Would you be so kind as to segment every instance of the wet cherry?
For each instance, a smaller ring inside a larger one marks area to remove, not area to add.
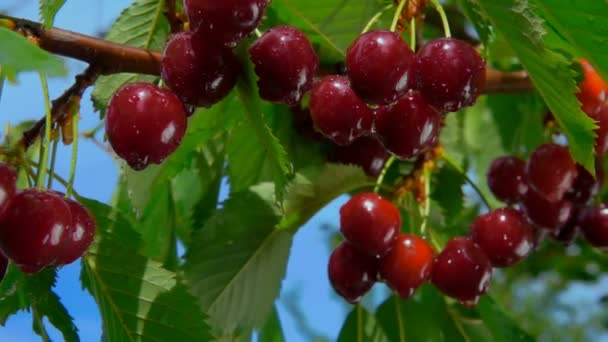
[[[335,291],[347,301],[353,304],[358,303],[361,299],[373,286],[377,278],[378,268],[376,257],[371,257],[360,252],[347,242],[343,242],[334,250],[330,257],[328,267],[328,273],[330,282]]]

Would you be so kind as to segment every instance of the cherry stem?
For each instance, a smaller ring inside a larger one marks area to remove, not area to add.
[[[400,1],[394,16],[393,19],[390,29],[390,31],[395,31],[397,27],[403,11],[408,0],[404,0]]]
[[[391,166],[396,160],[395,156],[391,155],[387,161],[386,162],[380,174],[377,179],[374,189],[374,193],[378,193],[380,189],[381,188],[385,177],[388,170]]]
[[[411,50],[415,52],[416,50],[416,38],[417,34],[416,29],[416,19],[417,18],[413,17],[410,22],[410,46]]]
[[[363,34],[369,31],[373,25],[377,22],[386,11],[390,10],[394,6],[393,4],[389,4],[375,14],[368,22],[362,31],[361,34]]]
[[[263,34],[257,27],[254,31],[255,36],[258,38],[260,38]]]
[[[451,38],[451,32],[448,19],[444,9],[442,5],[440,4],[438,0],[431,0],[431,1],[435,7],[441,19],[443,25],[445,36],[445,37],[450,38]]]
[[[441,158],[451,167],[456,171],[462,175],[465,180],[475,191],[479,196],[481,200],[488,210],[492,210],[493,209],[489,201],[476,183],[467,175],[466,171],[461,168],[453,159],[444,153]]]
[[[424,237],[426,237],[427,231],[427,225],[430,214],[431,201],[430,198],[430,183],[431,173],[429,167],[428,169],[425,164],[423,173],[424,181],[424,189],[425,195],[424,193],[425,199],[424,203],[422,206],[422,218],[423,220],[420,229],[420,234]]]
[[[51,172],[54,172],[55,168],[56,161],[56,157],[59,140],[58,138],[53,140],[52,146],[51,157],[50,168]],[[48,177],[47,183],[47,187],[49,190],[52,186],[53,182],[53,177]]]
[[[40,189],[44,187],[44,182],[46,175],[46,167],[48,163],[51,138],[51,128],[52,122],[51,107],[48,84],[47,78],[44,73],[40,73],[40,77],[42,88],[44,100],[45,110],[45,120],[44,141],[41,142],[41,147],[43,151],[42,155],[39,161],[40,163],[40,170],[36,184],[36,186]]]
[[[72,125],[73,127],[73,139],[72,146],[71,163],[69,176],[68,183],[66,190],[66,197],[71,197],[73,190],[73,186],[75,179],[77,162],[78,152],[79,136],[78,125],[79,119],[79,115],[77,111],[77,106],[75,103],[73,106],[73,117],[71,118],[73,121]]]

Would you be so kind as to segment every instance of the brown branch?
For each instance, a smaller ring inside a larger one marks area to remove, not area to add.
[[[171,32],[176,33],[182,31],[184,22],[182,20],[179,16],[176,9],[176,0],[166,0],[164,13],[169,23]]]
[[[486,70],[486,84],[484,92],[487,93],[511,93],[526,92],[532,90],[532,84],[526,71],[504,72],[488,67]]]
[[[89,66],[83,73],[76,76],[74,84],[69,88],[58,98],[52,101],[51,117],[53,123],[61,122],[65,115],[71,112],[71,108],[72,101],[76,98],[81,98],[85,90],[95,82],[99,75],[95,68]],[[26,149],[34,143],[38,136],[40,136],[45,129],[45,118],[43,117],[27,130],[23,134],[21,142],[22,146]]]

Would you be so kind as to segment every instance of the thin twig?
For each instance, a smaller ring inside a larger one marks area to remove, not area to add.
[[[179,32],[183,30],[183,22],[180,18],[177,13],[176,4],[176,0],[166,0],[165,5],[165,9],[164,14],[167,19],[169,23],[171,32],[175,33]]]

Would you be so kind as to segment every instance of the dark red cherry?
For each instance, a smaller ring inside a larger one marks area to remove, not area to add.
[[[10,166],[4,163],[0,163],[0,222],[2,222],[7,214],[13,200],[16,194],[17,190],[17,172]]]
[[[199,32],[221,43],[233,45],[246,37],[255,30],[261,22],[266,8],[271,0],[184,0],[184,6],[189,19],[191,29]]]
[[[525,177],[524,173],[525,167],[525,161],[514,156],[505,156],[495,159],[491,164],[487,174],[488,187],[495,197],[501,201],[511,204],[517,203],[526,192],[528,187],[525,181]]]
[[[351,87],[349,80],[344,76],[326,76],[314,86],[311,93],[309,106],[312,118],[318,131],[339,145],[347,145],[353,142],[357,138],[371,131],[373,120],[373,112],[367,106],[354,92]]]
[[[551,232],[549,235],[550,238],[560,243],[565,246],[571,245],[574,241],[578,232],[580,229],[578,220],[579,214],[579,210],[575,207],[568,222],[556,231]]]
[[[260,97],[268,101],[282,103],[293,106],[299,103],[304,93],[311,89],[314,75],[319,66],[319,61],[312,45],[304,33],[292,26],[280,26],[269,29],[249,48],[251,60],[255,66],[255,71],[258,77]]]
[[[94,239],[96,228],[95,220],[89,210],[77,202],[73,200],[65,198],[65,200],[70,209],[72,217],[72,223],[69,228],[65,231],[64,237],[61,242],[57,258],[56,265],[66,265],[72,263],[84,254]]]
[[[561,200],[565,194],[573,185],[577,175],[577,170],[576,165],[567,147],[551,143],[538,146],[528,160],[526,166],[526,179],[529,186],[548,201],[553,202]]]
[[[377,278],[378,268],[376,257],[371,257],[360,252],[349,243],[345,241],[338,246],[333,252],[330,257],[328,267],[328,273],[330,282],[335,291],[347,301],[353,304],[358,303],[361,299],[373,286]]]
[[[392,247],[398,236],[401,228],[401,215],[398,208],[391,202],[374,193],[361,193],[354,196],[345,204],[340,208],[340,229],[346,240],[362,252],[372,256],[383,255],[387,253]]]
[[[389,157],[389,153],[379,140],[375,137],[371,136],[365,136],[357,139],[351,144],[347,146],[340,146],[334,145],[330,151],[328,157],[328,161],[346,164],[350,164],[360,166],[370,177],[377,177],[381,172],[385,163]]]
[[[509,267],[526,257],[532,250],[534,246],[534,234],[532,226],[528,223],[527,219],[518,211],[512,208],[501,208],[477,217],[473,222],[471,226],[471,238],[482,250],[486,255],[494,267]]]
[[[400,158],[404,159],[408,159],[418,154],[426,148],[433,146],[437,140],[441,124],[441,115],[431,106],[426,101],[418,92],[412,91],[403,96],[393,105],[380,107],[376,112],[376,120],[375,125],[376,133],[388,151]]]
[[[596,178],[583,167],[579,164],[576,165],[577,169],[577,176],[573,185],[568,191],[565,196],[565,198],[577,204],[587,204],[600,190],[604,182],[604,169],[601,160],[596,160],[595,166]]]
[[[412,296],[417,288],[426,282],[430,277],[435,253],[431,245],[421,238],[410,234],[401,234],[398,238],[393,247],[380,261],[380,274],[390,288],[398,294],[401,298],[406,299]]]
[[[379,105],[392,103],[404,94],[411,87],[413,74],[411,70],[414,64],[414,54],[401,36],[394,32],[382,30],[377,30],[365,33],[358,37],[347,50],[346,63],[347,74],[354,90],[363,100],[371,104]]]
[[[573,203],[567,200],[560,200],[556,202],[550,202],[545,198],[532,189],[529,189],[527,193],[523,196],[522,207],[525,213],[531,221],[531,222],[540,227],[551,231],[556,232],[568,222],[574,210]]]
[[[604,251],[608,251],[608,207],[604,204],[584,210],[579,217],[578,221],[581,232],[584,237],[591,245]]]
[[[185,133],[187,124],[185,107],[177,96],[170,91],[148,83],[131,83],[118,90],[111,99],[106,114],[106,132],[109,141],[116,154],[126,161],[129,166],[136,170],[142,170],[150,164],[159,164],[178,147]]]
[[[485,85],[486,74],[484,61],[474,47],[463,41],[449,38],[434,39],[421,47],[417,53],[415,71],[417,88],[432,105],[444,112],[453,112],[465,107],[473,105]]]
[[[2,281],[6,273],[6,271],[8,267],[8,260],[0,251],[0,282]]]
[[[608,85],[600,76],[586,59],[580,59],[581,64],[584,72],[584,79],[579,88],[580,90],[577,96],[582,105],[582,110],[590,116],[596,115],[606,103],[608,99]]]
[[[435,258],[431,278],[432,283],[443,293],[460,301],[469,306],[476,304],[480,296],[486,293],[489,286],[492,274],[492,267],[490,261],[477,244],[468,238],[460,237],[456,237],[447,242],[442,252]]]
[[[26,273],[34,273],[47,266],[53,265],[56,261],[62,241],[65,237],[65,232],[69,230],[72,223],[72,216],[69,207],[62,198],[53,192],[33,188],[22,191],[15,196],[11,209],[5,219],[0,226],[0,248],[4,254],[14,262]]]
[[[184,103],[198,107],[209,107],[223,99],[235,85],[240,71],[240,64],[232,51],[199,34],[191,32],[180,32],[172,37],[165,48],[161,62],[161,74],[164,81]]]

